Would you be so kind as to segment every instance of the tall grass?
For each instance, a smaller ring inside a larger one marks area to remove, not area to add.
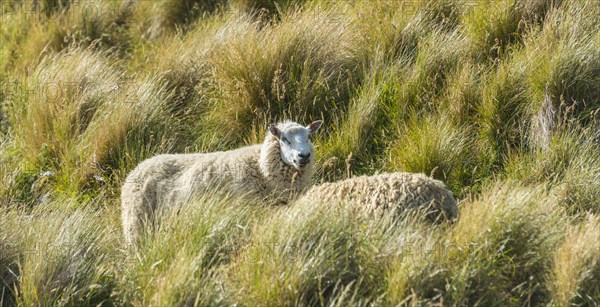
[[[562,205],[572,213],[581,213],[586,211],[598,213],[597,199],[598,195],[598,177],[600,173],[600,166],[597,139],[597,128],[571,128],[553,136],[547,148],[543,149],[533,149],[526,155],[516,155],[507,163],[506,172],[508,177],[515,178],[527,183],[538,183],[545,182],[550,184],[556,194],[562,198]]]
[[[473,155],[478,153],[473,147],[473,137],[464,129],[454,126],[446,116],[429,116],[427,117],[412,117],[397,131],[398,139],[390,148],[387,168],[391,170],[420,173],[424,173],[446,182],[453,191],[460,192],[462,188],[468,184],[468,179],[472,174],[473,168],[478,162]],[[474,159],[469,161],[465,156],[470,156]]]
[[[586,221],[579,225],[569,227],[565,239],[556,252],[554,256],[554,262],[553,273],[551,277],[554,290],[553,293],[553,298],[556,303],[562,305],[570,305],[574,304],[585,305],[587,304],[592,305],[598,304],[600,297],[600,285],[597,278],[600,264],[600,224],[597,216],[590,215]]]
[[[126,301],[139,305],[207,305],[227,302],[228,294],[222,290],[222,283],[217,276],[220,266],[228,263],[247,244],[251,229],[255,223],[261,220],[263,215],[260,205],[252,203],[234,207],[235,199],[227,197],[223,198],[218,195],[210,195],[201,198],[175,211],[171,212],[164,217],[160,226],[148,232],[140,247],[128,253],[128,265],[124,271],[123,282],[131,286],[122,289],[121,297]]]
[[[323,116],[334,113],[345,106],[355,79],[353,73],[358,67],[352,51],[353,34],[344,30],[349,24],[342,17],[333,23],[329,12],[314,11],[295,12],[282,17],[282,21],[276,24],[268,25],[261,29],[255,23],[242,34],[233,36],[210,55],[217,94],[212,101],[207,116],[210,127],[226,135],[222,137],[240,143],[240,137],[248,137],[248,132],[252,126],[263,126],[273,121],[291,117],[304,121]]]
[[[404,110],[398,107],[396,101],[400,95],[401,89],[397,84],[399,66],[386,67],[385,62],[376,62],[367,68],[369,72],[368,79],[364,80],[348,107],[347,112],[342,112],[334,118],[329,138],[324,141],[320,140],[318,148],[319,154],[327,158],[323,162],[321,176],[327,179],[331,179],[342,176],[350,176],[349,173],[364,172],[370,172],[374,169],[381,167],[381,160],[388,142],[393,134],[392,124],[394,120],[404,117]]]
[[[22,159],[19,164],[24,176],[34,176],[38,183],[37,188],[44,192],[40,176],[30,170],[39,170],[46,175],[43,184],[51,185],[56,192],[80,193],[96,185],[101,185],[113,180],[115,173],[124,172],[134,164],[158,151],[166,151],[176,145],[176,128],[169,124],[168,117],[163,104],[168,96],[164,88],[156,86],[153,80],[126,79],[121,72],[108,65],[108,60],[101,55],[87,50],[76,50],[46,59],[38,67],[34,74],[22,82],[12,102],[13,113],[10,120],[14,137],[13,149]]]
[[[19,242],[18,233],[10,231],[20,225],[17,224],[19,217],[16,212],[3,208],[1,209],[0,224],[1,228],[0,233],[0,303],[8,305],[9,304],[15,304],[15,288],[18,283],[19,270],[18,269]]]
[[[361,223],[356,213],[348,210],[340,210],[340,206],[325,204],[311,204],[307,207],[297,205],[291,208],[283,208],[266,220],[264,224],[255,227],[252,237],[249,243],[226,268],[226,281],[237,301],[245,301],[251,305],[259,304],[274,305],[338,305],[351,302],[367,302],[373,300],[374,296],[379,293],[378,287],[382,284],[381,267],[372,257],[376,255],[378,244],[365,236],[369,232],[368,228],[376,223]],[[376,239],[376,230],[371,238]]]
[[[515,301],[534,305],[546,302],[549,290],[544,281],[545,276],[551,269],[551,254],[555,249],[562,235],[564,224],[563,212],[552,195],[546,194],[543,187],[524,188],[511,182],[500,185],[496,185],[480,198],[472,203],[463,205],[460,219],[447,240],[450,246],[457,247],[447,256],[453,271],[449,298],[460,304],[469,304],[473,303],[488,304]]]
[[[491,160],[494,167],[499,167],[503,165],[507,157],[516,150],[527,146],[525,139],[529,125],[526,115],[528,104],[526,98],[526,88],[524,84],[524,77],[521,68],[524,63],[516,56],[510,60],[502,63],[482,81],[481,100],[477,107],[478,113],[477,122],[481,126],[480,137],[482,146]]]
[[[109,253],[117,247],[116,237],[120,235],[105,224],[94,224],[95,220],[107,218],[107,214],[89,209],[82,209],[53,212],[47,208],[41,207],[26,213],[16,209],[4,209],[2,219],[3,233],[17,229],[23,230],[14,236],[12,244],[8,245],[3,241],[2,263],[6,266],[2,273],[2,292],[5,303],[15,302],[22,305],[53,304],[65,305],[82,304],[91,305],[110,301],[110,294],[114,285],[114,270],[113,263],[115,254]],[[12,254],[12,258],[6,258]]]
[[[131,305],[135,306],[276,305],[592,305],[600,303],[599,237],[600,189],[599,107],[600,55],[599,2],[568,0],[454,1],[442,0],[406,1],[195,0],[123,1],[12,0],[2,2],[0,42],[0,305]],[[313,183],[334,181],[358,175],[397,171],[419,172],[443,180],[459,201],[460,217],[454,224],[430,225],[418,215],[367,219],[338,203],[293,203],[276,207],[213,192],[164,213],[144,231],[139,245],[127,248],[121,238],[119,188],[129,172],[141,161],[156,154],[224,150],[262,141],[268,124],[284,118],[304,123],[323,118],[326,125],[314,136],[317,170]]]
[[[598,47],[599,42],[597,34],[592,29],[587,17],[600,12],[600,7],[595,3],[587,3],[579,7],[568,5],[564,11],[556,11],[548,16],[549,21],[541,31],[532,35],[526,42],[528,46],[528,57],[538,61],[528,74],[529,92],[532,102],[530,113],[533,119],[532,138],[537,146],[547,146],[552,134],[562,125],[569,121],[578,120],[588,122],[594,122],[597,118],[599,88],[596,80],[600,74],[600,69]],[[538,40],[534,39],[534,35],[543,39]]]
[[[481,198],[462,204],[460,220],[444,237],[432,232],[429,237],[421,238],[417,243],[421,248],[408,253],[407,257],[398,257],[388,275],[388,288],[391,292],[389,299],[392,304],[407,303],[413,304],[440,303],[455,305],[490,304],[539,304],[547,301],[549,288],[544,286],[546,277],[551,271],[551,255],[561,237],[563,221],[560,208],[549,194],[548,196],[541,187],[525,188],[511,182],[491,185]]]
[[[2,55],[2,65],[24,71],[29,71],[45,56],[53,52],[60,51],[72,46],[79,46],[84,47],[91,46],[98,49],[110,49],[116,53],[123,54],[127,53],[133,41],[129,34],[129,24],[132,17],[134,8],[127,2],[121,3],[114,1],[41,1],[37,6],[28,2],[18,5],[2,14],[3,23],[8,25],[2,28],[3,40]],[[35,3],[40,1],[31,1]]]
[[[562,0],[511,0],[509,1],[487,1],[485,5],[477,5],[468,11],[463,16],[463,21],[467,32],[473,43],[473,47],[477,56],[483,59],[495,59],[511,51],[515,46],[523,43],[523,38],[526,33],[545,21],[546,16],[553,9],[560,6]]]

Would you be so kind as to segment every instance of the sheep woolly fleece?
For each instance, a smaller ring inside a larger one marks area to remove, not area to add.
[[[289,197],[304,190],[310,184],[313,166],[313,158],[301,171],[287,164],[281,158],[280,144],[277,137],[268,132],[263,143],[223,152],[184,154],[167,154],[155,156],[140,163],[128,176],[122,188],[121,196],[122,208],[122,220],[126,242],[131,243],[137,239],[142,224],[154,220],[154,215],[185,202],[210,188],[219,188],[227,193],[261,199],[275,199],[279,202],[287,202]],[[286,122],[276,125],[281,132],[305,127],[293,122]],[[311,152],[315,151],[309,143]]]
[[[358,210],[369,215],[381,215],[387,212],[400,213],[413,209],[424,209],[428,212],[427,217],[432,220],[436,220],[442,213],[447,220],[452,220],[458,217],[458,208],[457,203],[452,194],[441,181],[430,178],[423,174],[403,173],[389,173],[370,176],[361,176],[331,183],[326,183],[311,188],[296,202],[300,204],[340,204],[354,210]]]

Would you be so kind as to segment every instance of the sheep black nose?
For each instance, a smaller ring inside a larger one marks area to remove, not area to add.
[[[303,153],[305,154],[301,153],[300,152],[299,157],[303,159],[308,159],[310,157],[311,153],[310,152],[308,153]]]

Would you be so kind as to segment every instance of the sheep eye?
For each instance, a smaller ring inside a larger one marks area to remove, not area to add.
[[[287,138],[283,137],[282,140],[284,142],[288,144],[291,144],[289,140]]]

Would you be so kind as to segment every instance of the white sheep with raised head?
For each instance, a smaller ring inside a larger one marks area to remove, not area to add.
[[[153,221],[156,214],[186,201],[212,189],[217,189],[233,195],[242,195],[258,199],[270,200],[280,203],[286,203],[292,195],[300,193],[309,186],[313,170],[314,148],[309,137],[321,127],[322,121],[318,120],[306,126],[289,121],[270,126],[263,143],[223,152],[184,154],[163,154],[148,159],[140,163],[127,177],[121,191],[122,221],[126,242],[131,243],[135,242],[143,225]]]
[[[310,188],[295,202],[299,205],[310,204],[337,204],[342,205],[352,210],[357,210],[361,213],[365,213],[369,216],[389,214],[400,214],[416,209],[425,212],[427,219],[435,221],[448,220],[452,221],[458,217],[458,208],[457,203],[451,191],[446,188],[443,182],[434,179],[422,174],[397,172],[395,173],[387,173],[370,176],[359,176],[331,183],[325,183]]]

